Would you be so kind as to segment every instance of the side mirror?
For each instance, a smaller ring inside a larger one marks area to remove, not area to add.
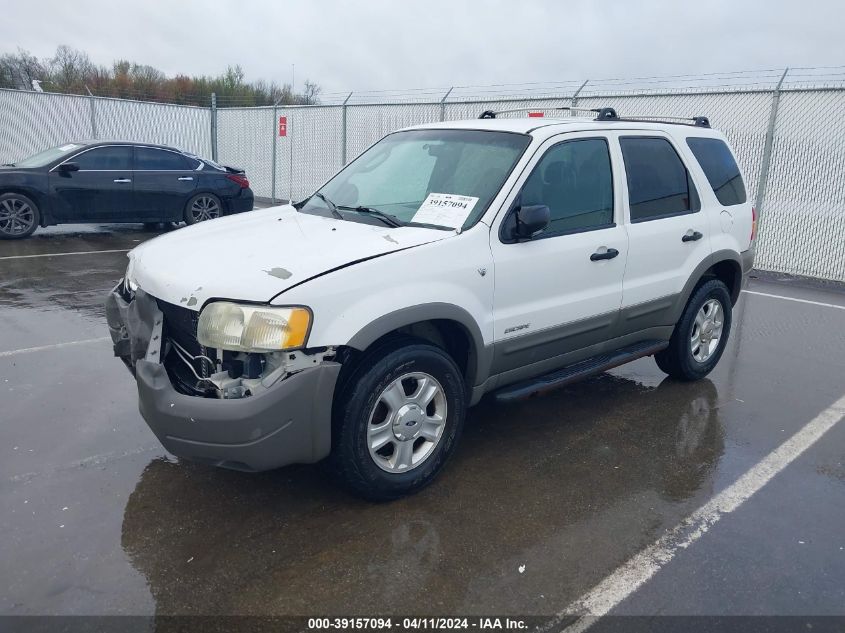
[[[80,170],[79,165],[70,161],[69,163],[62,163],[58,169],[61,173],[65,173],[76,172]]]
[[[527,240],[532,238],[545,229],[550,224],[550,208],[546,205],[529,205],[522,206],[514,212],[516,222],[514,229],[515,237],[520,240]]]

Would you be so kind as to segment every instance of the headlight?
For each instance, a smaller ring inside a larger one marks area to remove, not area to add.
[[[302,307],[272,307],[244,305],[221,301],[211,303],[204,308],[199,317],[197,337],[200,344],[210,348],[249,352],[268,352],[301,348],[305,343],[311,320],[310,310]]]
[[[124,276],[124,286],[127,291],[135,292],[138,288],[137,283],[135,280],[134,272],[135,262],[134,258],[129,258],[129,262]]]

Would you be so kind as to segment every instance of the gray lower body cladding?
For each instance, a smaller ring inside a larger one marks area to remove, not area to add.
[[[334,387],[340,368],[339,363],[327,362],[291,375],[264,392],[250,397],[226,400],[185,395],[174,388],[163,364],[159,360],[163,338],[155,334],[157,326],[164,318],[154,299],[139,290],[132,301],[126,301],[115,288],[107,300],[107,316],[116,356],[120,357],[134,373],[137,383],[140,413],[165,448],[174,455],[238,470],[257,471],[267,470],[294,463],[313,463],[327,456],[331,445],[331,410]]]

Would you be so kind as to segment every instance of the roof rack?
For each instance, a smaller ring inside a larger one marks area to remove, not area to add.
[[[645,115],[633,117],[620,118],[614,108],[610,107],[596,108],[554,107],[552,108],[519,108],[495,111],[491,110],[484,111],[478,118],[483,119],[494,119],[500,114],[520,112],[532,112],[540,110],[547,110],[595,113],[595,121],[616,121],[633,122],[637,121],[648,122],[663,122],[676,123],[708,128],[710,127],[709,119],[705,116],[683,117],[672,117]]]

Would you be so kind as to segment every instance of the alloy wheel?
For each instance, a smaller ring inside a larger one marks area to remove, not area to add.
[[[35,221],[35,212],[29,204],[20,198],[8,198],[0,202],[0,231],[9,236],[17,236],[25,234],[31,230]]]
[[[715,352],[718,348],[722,335],[724,323],[724,311],[721,303],[714,297],[705,302],[697,313],[692,329],[690,340],[690,347],[693,358],[700,363],[706,362]]]
[[[216,199],[209,196],[200,196],[193,201],[190,211],[192,217],[195,222],[199,222],[211,219],[219,218],[220,212],[220,206]]]

